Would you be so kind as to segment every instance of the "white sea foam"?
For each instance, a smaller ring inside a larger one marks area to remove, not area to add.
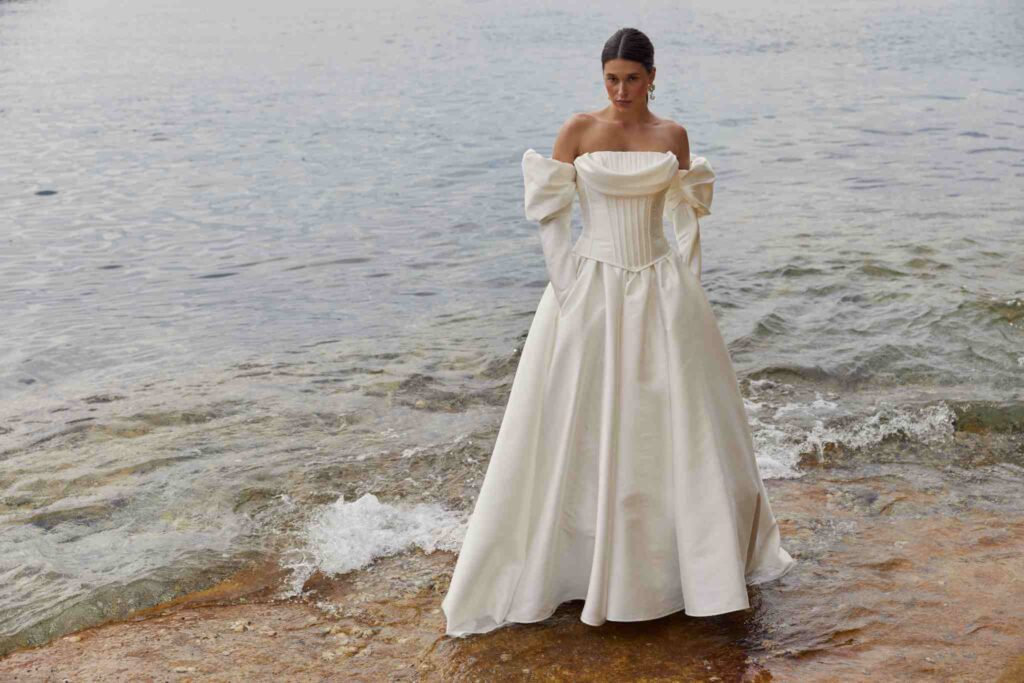
[[[869,447],[891,437],[900,435],[923,443],[934,443],[949,439],[954,431],[954,412],[947,404],[941,403],[918,407],[907,407],[877,404],[869,415],[854,416],[839,402],[816,393],[814,400],[809,402],[791,401],[775,406],[769,393],[786,396],[788,385],[762,382],[750,385],[758,399],[745,401],[750,420],[758,463],[763,478],[795,478],[803,475],[797,466],[802,454],[815,453],[822,457],[826,445],[834,444],[853,449]]]
[[[354,501],[346,502],[343,497],[315,512],[307,523],[303,533],[305,547],[286,560],[285,567],[293,570],[290,584],[291,594],[298,594],[306,580],[317,570],[329,575],[342,574],[368,565],[376,558],[395,554],[417,546],[429,554],[439,549],[457,551],[461,546],[465,531],[465,515],[433,503],[410,505],[383,503],[374,494],[366,494]]]
[[[797,465],[804,453],[823,453],[827,444],[832,443],[848,448],[867,448],[897,434],[927,443],[947,439],[952,435],[954,412],[944,403],[915,407],[875,406],[870,414],[854,417],[836,395],[816,393],[812,401],[795,401],[789,385],[765,381],[752,388],[758,400],[744,399],[750,419],[758,465],[763,478],[792,478],[804,475]],[[306,580],[317,570],[329,575],[341,574],[367,566],[377,558],[396,554],[417,547],[428,553],[440,549],[458,551],[465,533],[467,516],[434,503],[407,504],[382,502],[373,494],[367,494],[349,503],[343,497],[313,513],[302,531],[303,547],[293,552],[284,565],[292,571],[289,594],[298,594]],[[403,457],[417,457],[424,451],[413,447],[403,452]]]

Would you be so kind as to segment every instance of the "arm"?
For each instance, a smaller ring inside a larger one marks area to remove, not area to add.
[[[526,218],[537,222],[548,275],[560,307],[576,279],[577,260],[572,253],[571,226],[572,206],[575,193],[575,168],[572,162],[576,159],[582,120],[580,115],[574,115],[565,122],[560,129],[555,142],[552,158],[546,159],[532,150],[527,151],[523,159],[523,170],[526,193]]]
[[[666,196],[666,211],[672,222],[677,245],[682,261],[700,282],[702,268],[699,218],[710,214],[710,207],[713,195],[714,171],[705,158],[691,155],[686,131],[680,126],[681,132],[676,153],[680,163],[680,169],[672,183]]]

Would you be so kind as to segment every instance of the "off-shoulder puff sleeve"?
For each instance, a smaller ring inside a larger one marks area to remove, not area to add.
[[[701,276],[701,258],[699,218],[709,215],[713,196],[715,174],[709,162],[703,157],[690,154],[690,169],[680,169],[670,185],[666,194],[665,211],[672,221],[678,249],[684,262],[699,280]]]
[[[572,253],[571,232],[572,206],[576,191],[576,172],[575,165],[542,156],[532,148],[523,153],[522,168],[525,190],[525,214],[528,220],[539,223],[539,232],[548,274],[559,306],[563,304],[566,296],[575,281],[578,262]]]

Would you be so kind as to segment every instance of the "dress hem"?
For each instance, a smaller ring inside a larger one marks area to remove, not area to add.
[[[602,621],[596,623],[588,621],[581,616],[579,621],[593,627],[598,627],[608,621],[623,623],[627,623],[656,620],[682,611],[688,616],[697,617],[709,617],[752,608],[747,598],[746,605],[721,608],[714,608],[697,612],[688,612],[683,604],[674,607],[669,610],[650,616],[630,618],[615,618],[607,617]],[[445,632],[448,637],[462,637],[486,633],[511,624],[530,624],[542,622],[552,617],[557,610],[566,602],[587,599],[583,596],[565,598],[548,610],[545,616],[528,619],[508,619],[482,631],[468,631],[457,633]],[[762,575],[753,575],[744,580],[747,586],[763,584],[781,578],[792,570],[798,563],[794,560],[781,569]]]

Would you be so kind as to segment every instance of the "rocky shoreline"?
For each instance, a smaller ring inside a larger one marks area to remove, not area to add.
[[[766,481],[786,546],[800,564],[777,582],[750,587],[752,609],[708,618],[688,617],[682,612],[654,621],[587,626],[578,620],[581,601],[565,603],[547,622],[512,626],[462,640],[445,637],[441,605],[454,562],[453,553],[416,551],[378,560],[371,567],[338,577],[313,576],[301,598],[282,600],[273,597],[284,575],[273,560],[210,589],[136,613],[128,619],[89,628],[36,648],[18,650],[0,660],[0,679],[15,681],[254,681],[501,681],[505,680],[820,681],[937,680],[1024,681],[1024,470],[1014,463],[985,457],[987,436],[958,431],[945,465],[915,457],[898,441],[883,446],[893,451],[892,463],[860,462],[841,453],[827,454],[824,462],[810,463],[803,479]],[[1019,445],[1002,443],[999,452],[1024,452]]]

